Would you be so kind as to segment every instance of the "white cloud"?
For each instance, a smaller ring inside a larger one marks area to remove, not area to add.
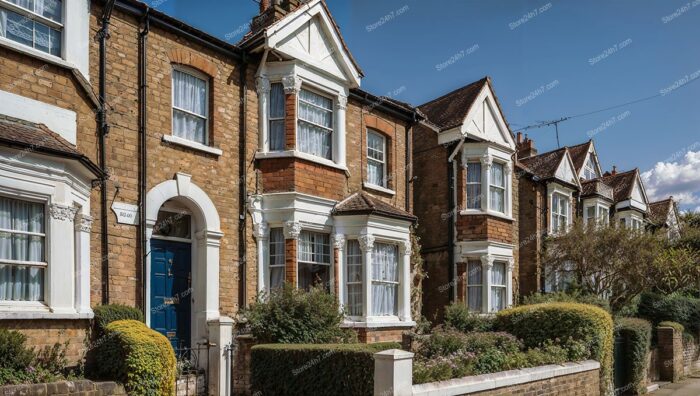
[[[700,204],[700,151],[688,151],[680,161],[676,162],[659,162],[655,164],[653,168],[645,172],[641,175],[645,185],[646,191],[651,201],[655,201],[660,199],[664,199],[671,195],[684,206]]]

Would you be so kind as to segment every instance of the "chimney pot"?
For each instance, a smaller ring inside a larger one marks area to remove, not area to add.
[[[522,142],[522,132],[518,132],[517,135],[517,141],[516,139],[517,144],[521,144]]]
[[[613,165],[611,173],[612,175],[616,175],[617,173],[616,167],[617,166]]]
[[[260,0],[260,14],[261,14],[268,9],[271,5],[271,0]]]

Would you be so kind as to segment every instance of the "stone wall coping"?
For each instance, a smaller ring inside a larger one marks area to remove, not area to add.
[[[440,396],[458,395],[489,390],[552,378],[600,369],[600,363],[593,360],[567,363],[560,365],[549,365],[494,373],[423,384],[413,385],[413,395]]]

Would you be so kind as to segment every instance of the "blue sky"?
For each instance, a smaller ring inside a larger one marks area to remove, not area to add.
[[[487,75],[491,76],[506,117],[513,130],[542,121],[586,113],[657,94],[657,98],[569,120],[559,125],[561,145],[575,144],[594,138],[604,171],[615,165],[622,170],[638,167],[643,172],[649,196],[660,198],[670,195],[681,198],[683,209],[700,209],[700,82],[700,0],[533,1],[441,0],[326,0],[353,54],[365,72],[362,87],[376,94],[388,95],[413,104],[420,104]],[[152,0],[158,9],[234,44],[247,30],[247,24],[259,9],[255,0],[222,1]],[[557,144],[553,127],[527,130],[540,152],[556,148]]]

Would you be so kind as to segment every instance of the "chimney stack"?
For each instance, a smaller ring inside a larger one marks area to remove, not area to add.
[[[259,0],[260,10],[260,14],[252,18],[251,29],[254,33],[270,25],[279,20],[287,14],[295,10],[306,1],[304,0]]]
[[[518,132],[517,134],[516,143],[518,145],[522,143],[522,132]]]
[[[526,134],[523,141],[522,135],[519,131],[517,138],[516,146],[518,158],[522,159],[525,158],[537,155],[538,151],[534,146],[534,140],[529,139]]]
[[[260,0],[260,3],[259,14],[263,14],[271,5],[271,0]]]
[[[616,167],[617,166],[613,165],[611,173],[611,175],[616,175],[617,173]]]

